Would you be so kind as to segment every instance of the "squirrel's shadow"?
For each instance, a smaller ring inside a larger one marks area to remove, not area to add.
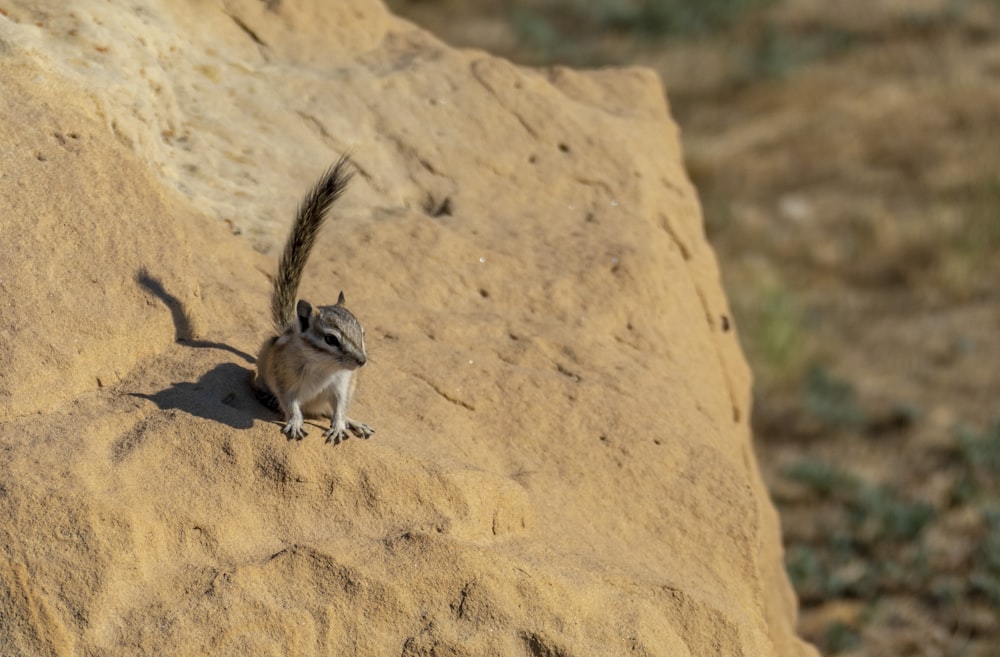
[[[132,396],[150,400],[162,410],[177,409],[239,429],[251,428],[254,419],[274,419],[273,414],[258,403],[249,386],[251,370],[234,363],[221,363],[199,377],[197,382],[178,382],[154,394],[128,393]],[[238,356],[250,364],[256,363],[252,355],[223,343],[193,339],[192,323],[182,301],[166,290],[161,280],[153,276],[144,267],[136,273],[135,279],[137,283],[162,301],[171,312],[175,328],[175,338],[178,343],[193,348],[209,348],[227,351]]]
[[[132,396],[153,401],[161,410],[178,409],[199,417],[223,423],[233,428],[244,429],[252,427],[254,418],[260,418],[272,414],[257,402],[248,384],[251,371],[235,363],[221,363],[199,377],[197,382],[177,382],[154,394],[128,393]]]

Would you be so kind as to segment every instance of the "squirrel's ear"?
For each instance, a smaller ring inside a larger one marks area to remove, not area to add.
[[[306,300],[303,299],[298,301],[296,311],[299,322],[300,332],[306,332],[309,327],[313,309],[312,305]]]
[[[338,300],[336,305],[341,306],[345,303],[345,296],[342,290],[339,294]]]

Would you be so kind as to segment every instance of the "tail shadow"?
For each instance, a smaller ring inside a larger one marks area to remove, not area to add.
[[[154,394],[128,393],[132,396],[150,400],[162,410],[178,409],[197,416],[223,423],[234,428],[251,428],[254,418],[263,416],[264,408],[259,405],[248,384],[252,371],[235,363],[221,363],[199,377],[197,382],[177,382]],[[232,353],[251,365],[256,362],[254,357],[225,343],[194,339],[193,323],[182,301],[167,291],[161,280],[142,268],[136,274],[135,279],[137,283],[162,301],[171,312],[175,328],[175,341],[188,347],[218,349]]]
[[[191,319],[182,301],[166,290],[161,280],[142,268],[136,274],[135,278],[136,282],[163,302],[171,312],[175,329],[175,341],[193,348],[207,348],[223,350],[234,354],[250,364],[255,364],[254,356],[224,343],[194,339],[194,332]]]

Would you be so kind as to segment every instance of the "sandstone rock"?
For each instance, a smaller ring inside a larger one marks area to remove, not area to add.
[[[0,654],[354,655],[815,655],[794,634],[795,602],[781,567],[777,520],[757,472],[748,429],[749,377],[738,343],[660,85],[649,71],[526,70],[475,51],[454,51],[372,2],[52,2],[12,1],[0,13],[0,154],[0,220],[3,230],[0,401]],[[254,351],[267,335],[268,276],[299,195],[343,151],[351,151],[360,170],[310,263],[301,295],[330,303],[341,289],[367,329],[372,354],[352,413],[379,431],[372,440],[325,446],[317,423],[302,443],[286,443],[274,416],[256,404],[246,386]]]

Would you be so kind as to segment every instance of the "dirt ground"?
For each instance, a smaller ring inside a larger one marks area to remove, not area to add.
[[[483,48],[531,65],[642,64],[662,73],[675,117],[682,128],[688,169],[701,194],[709,237],[717,250],[747,356],[755,373],[755,432],[764,473],[783,519],[788,569],[802,601],[800,632],[828,655],[996,655],[1000,635],[1000,202],[1000,3],[986,0],[875,0],[826,3],[810,0],[716,0],[700,4],[663,0],[641,2],[394,0],[392,8],[454,44]]]

